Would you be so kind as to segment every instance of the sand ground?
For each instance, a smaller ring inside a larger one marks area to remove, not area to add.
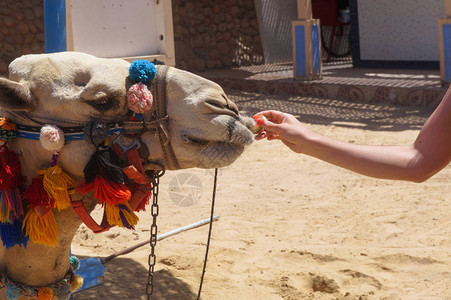
[[[451,299],[451,165],[426,182],[421,184],[373,179],[361,176],[309,157],[295,154],[278,142],[259,141],[251,145],[235,163],[219,171],[215,214],[220,215],[219,221],[214,222],[208,263],[202,293],[203,299]],[[231,97],[245,113],[251,114],[262,109],[278,109],[294,113],[312,129],[326,135],[346,141],[368,144],[406,144],[412,142],[431,110],[414,107],[401,107],[309,98],[294,98],[227,91]],[[209,226],[203,226],[157,242],[154,299],[195,299],[199,285]],[[214,170],[191,169],[167,173],[161,180],[159,201],[158,232],[163,233],[209,217]],[[145,287],[147,283],[149,246],[144,246],[129,254],[115,258],[107,263],[103,285],[76,295],[74,299],[145,299]],[[151,220],[151,212],[139,213],[140,221],[135,231],[116,229],[96,235],[82,226],[75,237],[72,252],[80,258],[91,257],[104,257],[148,239]]]

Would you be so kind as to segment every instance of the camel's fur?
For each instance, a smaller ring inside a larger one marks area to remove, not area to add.
[[[0,115],[9,117],[15,122],[25,124],[24,120],[14,116],[10,111],[22,111],[37,118],[41,117],[54,120],[53,125],[66,126],[61,119],[86,122],[99,117],[110,120],[123,120],[127,111],[126,104],[126,92],[131,84],[128,78],[129,63],[119,59],[101,59],[86,54],[70,52],[52,54],[23,56],[11,63],[9,71],[10,79],[0,78]],[[233,162],[241,153],[246,145],[252,143],[253,137],[249,129],[253,125],[250,119],[239,116],[236,106],[227,98],[222,90],[217,84],[190,73],[170,67],[167,76],[167,98],[169,122],[169,135],[181,168],[200,167],[207,168],[224,166]],[[0,272],[21,283],[33,286],[45,286],[56,282],[62,278],[69,268],[69,251],[72,238],[81,222],[71,208],[55,213],[58,224],[59,238],[56,248],[29,243],[26,249],[16,246],[7,250],[0,246]],[[21,172],[27,179],[24,187],[28,186],[36,170],[48,167],[52,153],[44,149],[38,141],[16,139],[8,147],[21,155]],[[62,168],[78,182],[82,179],[84,166],[95,150],[94,146],[85,141],[67,142],[60,153],[58,161]],[[145,133],[142,138],[150,150],[150,160],[163,161],[162,152],[156,136],[151,133]],[[100,105],[106,99],[111,100],[110,104],[99,110],[88,104],[95,102]],[[93,208],[95,204],[93,200],[88,203],[89,209]]]

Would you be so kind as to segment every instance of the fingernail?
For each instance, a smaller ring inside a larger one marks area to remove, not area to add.
[[[263,125],[265,122],[263,118],[259,118],[258,120],[257,118],[257,122],[259,125]]]

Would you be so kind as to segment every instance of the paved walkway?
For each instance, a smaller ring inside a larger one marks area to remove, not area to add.
[[[441,100],[447,89],[441,86],[439,70],[408,70],[386,69],[366,69],[354,68],[349,64],[323,66],[323,76],[321,80],[303,81],[293,80],[293,68],[291,64],[277,64],[275,65],[261,65],[224,70],[215,70],[202,72],[198,74],[218,83],[225,88],[250,92],[256,92],[274,95],[294,95],[304,97],[344,100],[352,102],[375,103],[386,103],[409,106],[422,106],[435,107]]]

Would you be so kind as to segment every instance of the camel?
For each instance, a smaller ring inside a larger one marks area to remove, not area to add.
[[[153,104],[149,111],[142,113],[141,121],[133,124],[142,124],[138,143],[147,151],[139,151],[142,168],[146,171],[162,168],[169,170],[191,168],[213,168],[226,166],[232,163],[254,139],[251,129],[254,124],[251,118],[240,115],[237,106],[229,100],[220,86],[213,82],[188,72],[176,68],[156,65],[157,75],[148,85],[153,94]],[[133,84],[129,73],[130,63],[121,59],[106,59],[75,52],[60,52],[62,53],[25,55],[14,60],[9,67],[9,79],[0,77],[0,116],[9,118],[12,123],[35,127],[50,124],[62,129],[73,126],[85,126],[94,120],[102,120],[103,124],[126,122],[130,115],[127,105],[127,92]],[[0,245],[0,273],[10,280],[31,287],[45,287],[60,281],[70,269],[69,253],[72,239],[82,221],[70,206],[62,210],[52,209],[57,222],[58,238],[55,247],[29,241],[27,245],[16,245],[7,249]],[[47,168],[52,157],[52,152],[37,140],[18,138],[8,143],[8,148],[19,155],[23,184],[18,188],[22,191],[31,184],[37,170]],[[78,184],[83,181],[85,167],[96,150],[96,146],[85,137],[85,139],[66,141],[58,153],[58,165]],[[84,206],[89,213],[98,202],[91,192],[85,194],[83,200]],[[125,141],[118,144],[126,148],[138,140],[122,136]],[[155,120],[159,108],[165,105],[166,111]],[[62,296],[54,293],[52,299],[65,299],[71,295]],[[71,195],[72,199],[83,199],[77,191]],[[160,92],[165,93],[166,101],[159,98]],[[4,287],[0,299],[5,299]],[[146,130],[145,123],[154,128]]]

